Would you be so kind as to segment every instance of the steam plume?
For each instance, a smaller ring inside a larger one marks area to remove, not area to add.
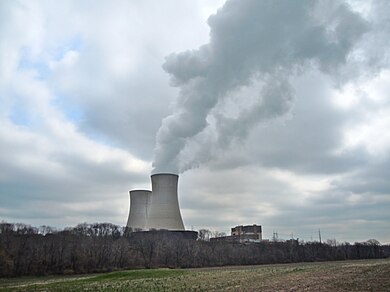
[[[294,95],[288,79],[309,66],[314,67],[326,74],[336,75],[339,69],[346,61],[355,44],[368,29],[368,25],[364,19],[347,5],[339,2],[303,0],[282,1],[274,0],[230,0],[214,15],[208,19],[210,30],[210,42],[197,49],[169,55],[162,68],[171,75],[172,85],[178,87],[180,91],[173,113],[164,119],[157,135],[153,166],[153,172],[182,172],[212,158],[215,147],[227,147],[236,139],[244,140],[252,127],[261,121],[282,116],[289,112],[293,103]],[[224,113],[221,109],[234,94],[246,88],[257,88],[259,93],[254,96],[238,95],[239,104],[248,104],[231,115]],[[190,146],[193,151],[187,151]]]

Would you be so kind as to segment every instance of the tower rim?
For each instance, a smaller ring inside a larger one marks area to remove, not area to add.
[[[141,189],[132,189],[134,190],[129,190],[129,193],[134,192],[151,192],[149,193],[153,192],[151,190]]]
[[[169,175],[179,177],[179,175],[174,173],[162,172],[164,173],[157,173],[151,174],[151,177],[159,175]]]

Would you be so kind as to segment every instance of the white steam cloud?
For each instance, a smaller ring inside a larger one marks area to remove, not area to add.
[[[162,68],[171,75],[172,85],[179,88],[180,92],[172,114],[164,119],[157,135],[153,166],[153,172],[183,172],[211,159],[215,153],[230,145],[234,141],[244,141],[253,126],[260,122],[286,115],[291,109],[294,99],[294,94],[290,84],[290,78],[299,74],[306,68],[314,67],[337,80],[350,59],[356,45],[369,29],[369,24],[359,13],[354,11],[345,3],[330,1],[295,0],[291,1],[263,0],[230,0],[214,15],[209,18],[208,23],[210,27],[210,41],[198,49],[169,55]],[[253,97],[253,89],[257,89],[258,94]],[[239,99],[238,104],[234,103],[234,99]]]

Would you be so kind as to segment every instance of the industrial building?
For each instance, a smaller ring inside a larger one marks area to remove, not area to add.
[[[152,191],[146,190],[132,190],[129,192],[130,196],[130,210],[127,223],[127,227],[134,231],[160,230],[183,231],[185,230],[180,211],[178,199],[178,180],[179,176],[175,174],[163,173],[159,173],[151,175]]]
[[[248,225],[242,226],[242,225],[231,228],[231,235],[227,236],[211,238],[210,241],[218,241],[237,242],[241,243],[252,242],[261,242],[262,240],[262,229],[261,225],[257,225],[256,224],[252,225]]]
[[[261,241],[262,239],[262,227],[259,225],[253,224],[255,225],[250,225],[242,226],[242,225],[231,228],[231,236],[242,239],[243,240],[247,239],[250,240]]]

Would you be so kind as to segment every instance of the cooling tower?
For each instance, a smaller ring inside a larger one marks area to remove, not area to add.
[[[130,196],[130,210],[127,225],[127,227],[131,228],[134,230],[140,229],[145,230],[149,211],[150,203],[152,192],[147,190],[133,190],[129,192]]]
[[[178,198],[178,175],[174,174],[159,173],[151,176],[152,186],[152,193],[146,229],[150,229],[184,230],[184,227],[179,207]]]

